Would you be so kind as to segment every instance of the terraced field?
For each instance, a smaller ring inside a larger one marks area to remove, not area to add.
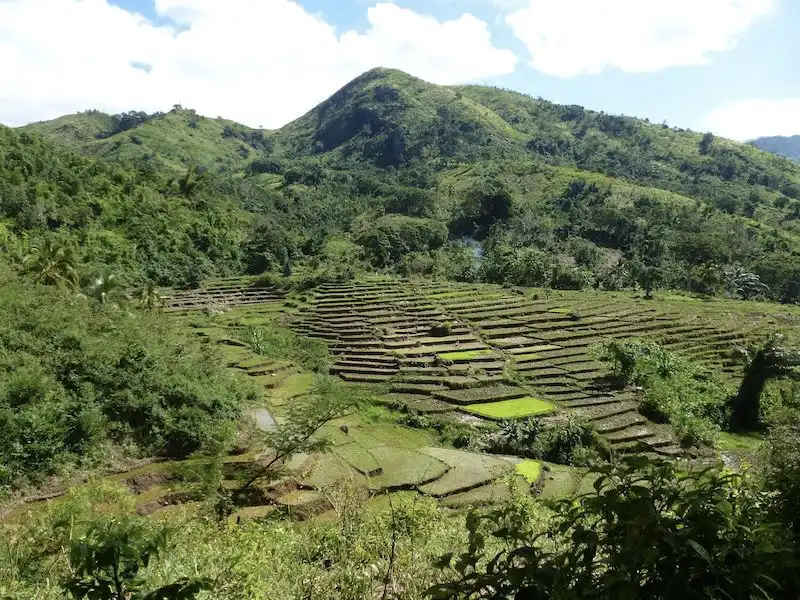
[[[162,293],[164,308],[169,311],[182,311],[208,309],[221,309],[247,305],[257,305],[281,300],[281,295],[274,287],[258,285],[251,281],[241,278],[231,278],[214,280],[204,283],[203,287],[193,290],[167,290]]]
[[[422,411],[437,412],[457,411],[486,418],[515,418],[551,412],[556,409],[585,418],[621,453],[640,451],[643,443],[652,454],[677,457],[683,453],[669,428],[648,422],[638,411],[636,391],[619,391],[607,386],[605,368],[593,358],[591,348],[602,340],[646,337],[707,366],[736,376],[740,367],[731,359],[731,347],[763,335],[767,328],[780,326],[775,314],[747,312],[743,304],[732,301],[705,301],[669,296],[656,301],[644,300],[630,293],[542,292],[543,298],[523,289],[512,291],[495,286],[407,281],[376,278],[354,283],[317,288],[297,324],[298,331],[326,341],[337,359],[332,371],[347,381],[384,384],[390,389],[385,398]]]
[[[703,302],[665,294],[656,301],[644,301],[629,293],[538,292],[483,285],[422,282],[376,277],[344,284],[328,284],[287,301],[272,289],[252,287],[252,280],[220,280],[192,293],[176,292],[169,297],[170,312],[200,336],[221,347],[230,368],[246,375],[264,389],[263,402],[249,411],[261,428],[280,426],[286,408],[312,391],[314,376],[288,361],[259,358],[241,339],[244,328],[278,322],[289,325],[299,334],[326,341],[334,360],[331,372],[353,385],[371,385],[383,401],[468,422],[542,415],[557,420],[570,412],[588,420],[621,453],[642,451],[641,442],[652,453],[671,457],[683,454],[668,427],[652,424],[639,414],[636,390],[620,391],[607,386],[604,367],[593,359],[591,347],[606,338],[647,337],[708,366],[736,375],[739,367],[730,359],[730,347],[782,326],[799,317],[797,309],[723,301]],[[495,501],[508,495],[511,480],[537,482],[545,497],[558,497],[592,487],[583,470],[438,447],[432,433],[351,414],[326,426],[322,432],[334,443],[330,453],[295,457],[289,466],[290,476],[254,490],[237,513],[240,518],[262,518],[287,512],[303,519],[330,510],[326,489],[345,479],[359,481],[374,494],[411,492],[433,496],[452,507]],[[190,501],[192,488],[161,475],[157,469],[127,478],[139,495],[142,512],[160,512]],[[250,453],[229,459],[227,485],[234,487],[252,465]]]
[[[377,279],[348,285],[326,285],[317,289],[295,326],[298,331],[313,338],[324,340],[336,359],[331,372],[350,382],[388,385],[387,399],[406,404],[421,411],[442,412],[458,410],[467,415],[476,413],[490,418],[493,414],[489,404],[514,402],[513,409],[517,417],[553,412],[556,407],[533,397],[532,390],[510,379],[506,372],[507,358],[502,350],[489,345],[465,323],[455,320],[436,305],[433,298],[425,299],[425,284],[409,285],[401,281]]]

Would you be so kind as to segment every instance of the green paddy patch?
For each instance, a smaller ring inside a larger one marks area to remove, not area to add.
[[[441,360],[457,362],[460,361],[467,361],[493,355],[494,351],[490,349],[482,349],[478,350],[470,350],[439,353],[438,356]]]
[[[717,442],[717,447],[719,450],[733,452],[752,452],[758,449],[763,442],[763,438],[756,434],[738,434],[723,432],[718,435]]]
[[[559,307],[557,308],[550,309],[546,312],[552,313],[561,314],[571,314],[573,311],[573,309],[568,307]]]
[[[543,358],[543,356],[539,354],[535,353],[528,353],[526,354],[518,354],[513,356],[513,360],[516,362],[527,362],[539,360]]]
[[[489,455],[458,450],[430,447],[421,451],[440,460],[450,467],[444,475],[436,480],[419,488],[421,492],[437,497],[445,496],[470,490],[483,485],[488,484],[512,469],[513,465],[505,459]]]
[[[522,476],[531,484],[535,483],[541,475],[542,471],[542,463],[539,461],[526,459],[516,465],[515,469],[518,474]]]
[[[529,417],[553,412],[556,408],[553,404],[531,397],[524,397],[522,398],[470,405],[463,409],[468,412],[491,419],[511,419]]]

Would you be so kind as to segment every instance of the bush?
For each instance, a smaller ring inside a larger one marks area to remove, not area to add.
[[[782,527],[768,513],[769,495],[741,475],[725,475],[715,471],[681,473],[676,465],[661,463],[652,464],[645,457],[628,458],[621,465],[599,467],[593,491],[577,499],[564,499],[553,504],[554,519],[546,532],[526,530],[515,525],[509,506],[482,513],[474,513],[466,520],[470,538],[469,550],[461,554],[451,553],[443,556],[439,565],[453,569],[453,579],[429,590],[431,598],[525,598],[604,599],[617,598],[668,600],[679,598],[796,598],[798,580],[797,559]]]
[[[608,456],[607,445],[585,424],[573,418],[569,418],[566,422],[553,425],[545,425],[541,419],[533,417],[522,420],[507,421],[502,424],[500,435],[492,434],[489,438],[489,449],[494,452],[510,454],[562,464],[578,466],[587,466]]]
[[[281,361],[291,361],[317,373],[327,374],[330,366],[330,357],[326,344],[320,341],[298,335],[287,329],[276,327],[267,328],[263,327],[248,327],[244,330],[242,338],[249,345],[253,351],[263,357]]]
[[[638,410],[655,422],[667,422],[673,425],[678,433],[683,446],[712,445],[720,429],[728,423],[728,411],[726,404],[732,390],[718,378],[663,348],[655,342],[636,340],[621,342],[614,340],[605,343],[595,350],[595,356],[609,365],[615,375],[625,383],[641,386],[645,395]]]
[[[252,393],[250,388],[226,373],[212,346],[191,343],[175,333],[162,315],[141,313],[131,314],[46,288],[33,287],[11,278],[0,291],[0,465],[0,487],[16,486],[31,482],[41,482],[45,476],[63,473],[77,465],[101,464],[106,460],[109,444],[124,445],[141,454],[182,457],[203,449],[221,427],[239,417],[241,404]]]
[[[367,224],[357,235],[355,241],[364,247],[370,257],[372,264],[377,267],[385,267],[397,264],[403,256],[411,252],[422,252],[439,249],[447,240],[447,229],[444,224],[436,220],[419,218],[402,215],[387,215]]]

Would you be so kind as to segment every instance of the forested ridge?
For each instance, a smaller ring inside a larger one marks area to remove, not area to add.
[[[5,227],[18,245],[22,235],[60,237],[79,248],[88,272],[105,265],[165,285],[216,275],[281,269],[286,255],[292,264],[347,263],[349,269],[561,288],[669,287],[707,294],[730,292],[745,273],[755,275],[763,285],[762,296],[792,302],[800,296],[800,166],[785,159],[729,140],[572,106],[561,106],[505,90],[475,86],[448,88],[429,84],[398,71],[379,69],[363,74],[305,116],[277,131],[256,130],[177,107],[168,113],[107,115],[91,111],[3,133],[3,185],[14,187],[2,196]]]

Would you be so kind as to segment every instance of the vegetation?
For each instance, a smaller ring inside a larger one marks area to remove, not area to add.
[[[60,226],[58,245],[75,248],[76,269],[85,282],[106,271],[127,281],[194,284],[205,276],[238,272],[287,274],[306,265],[323,270],[345,264],[349,273],[367,269],[433,277],[567,289],[640,287],[648,297],[657,288],[678,288],[705,295],[722,293],[792,302],[800,297],[800,168],[789,161],[728,140],[569,106],[561,106],[504,90],[475,86],[452,88],[430,85],[398,71],[376,69],[359,77],[302,118],[273,133],[254,130],[219,119],[207,119],[179,107],[165,114],[109,116],[91,112],[25,127],[21,133],[2,130],[1,211],[9,247],[22,257]],[[68,148],[103,160],[84,159],[40,140],[33,132]],[[48,187],[48,194],[33,194],[34,180]],[[346,249],[345,255],[332,256],[330,242]],[[137,214],[130,214],[127,198],[135,199]]]
[[[760,346],[749,349],[739,349],[746,362],[743,378],[736,394],[731,401],[732,423],[735,428],[745,430],[758,428],[761,423],[761,398],[768,380],[773,378],[784,377],[792,377],[800,380],[800,350],[785,346],[783,337],[775,335]]]
[[[471,404],[466,409],[468,412],[494,419],[508,419],[526,417],[547,413],[555,410],[555,406],[550,403],[530,397],[487,403]]]
[[[669,423],[676,429],[684,446],[712,445],[719,431],[729,427],[730,418],[727,403],[732,391],[731,386],[713,373],[665,349],[655,342],[633,340],[624,342],[610,341],[600,346],[597,351],[598,357],[611,365],[613,371],[626,384],[641,386],[644,390],[644,396],[639,409],[645,416],[657,422]]]
[[[705,472],[681,474],[672,465],[648,465],[646,459],[634,459],[631,464],[601,468],[593,492],[575,501],[563,500],[554,504],[555,517],[551,533],[506,526],[509,509],[502,508],[467,521],[471,540],[467,552],[445,554],[441,564],[454,569],[455,581],[435,586],[431,591],[434,598],[516,598],[647,598],[709,597],[752,598],[791,597],[798,583],[793,567],[796,560],[784,532],[771,518],[768,497],[743,476]],[[490,525],[493,534],[508,546],[498,553],[489,543],[481,521]],[[563,543],[548,544],[551,536]]]
[[[140,312],[128,313],[92,300],[22,281],[4,269],[0,300],[0,457],[0,487],[4,489],[41,482],[50,475],[65,475],[76,468],[103,465],[115,456],[121,459],[157,455],[183,458],[208,446],[239,417],[242,404],[255,393],[225,373],[211,348],[186,341],[161,315]]]
[[[0,133],[0,573],[0,597],[15,599],[318,598],[795,598],[800,590],[797,339],[757,336],[797,324],[796,310],[755,301],[800,301],[800,166],[747,145],[486,87],[439,87],[392,70],[378,69],[362,75],[302,118],[275,132],[260,131],[177,107],[167,113],[83,113]],[[709,464],[718,432],[756,431],[725,446],[725,470],[679,460],[698,453]],[[730,345],[741,345],[743,362],[730,357]]]

